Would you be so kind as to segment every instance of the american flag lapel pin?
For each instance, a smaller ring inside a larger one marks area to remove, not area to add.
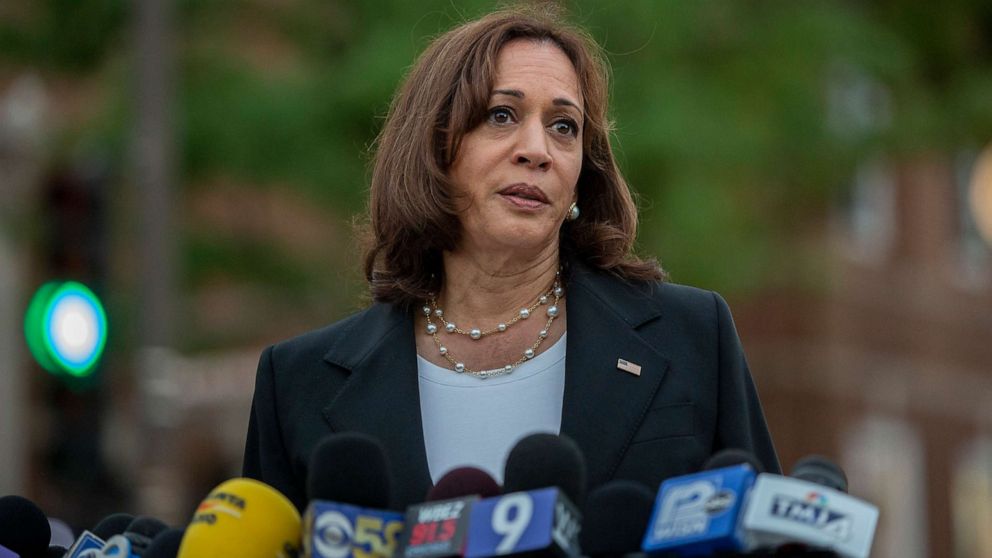
[[[617,362],[617,368],[624,371],[636,376],[640,376],[641,372],[641,366],[635,363],[628,361],[624,359],[620,358]]]

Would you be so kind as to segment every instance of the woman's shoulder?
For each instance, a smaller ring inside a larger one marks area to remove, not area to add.
[[[576,270],[573,279],[573,286],[585,289],[611,306],[621,306],[642,311],[655,310],[659,315],[695,317],[709,321],[718,315],[727,304],[717,292],[692,286],[675,283],[665,280],[652,281],[630,280],[609,272],[584,266]]]
[[[350,352],[360,351],[364,340],[378,339],[389,329],[403,322],[407,314],[391,304],[374,303],[369,306],[328,325],[282,340],[272,345],[273,359],[280,362],[311,362],[324,359],[341,347],[348,347]]]

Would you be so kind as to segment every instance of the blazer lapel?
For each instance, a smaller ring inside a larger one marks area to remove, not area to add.
[[[326,361],[351,371],[350,376],[336,397],[324,410],[324,415],[334,432],[362,432],[380,440],[389,450],[394,498],[403,508],[412,503],[422,501],[431,485],[425,449],[421,415],[415,342],[411,317],[392,305],[376,304],[358,318],[349,330],[338,338],[325,357]]]
[[[641,337],[636,328],[662,314],[647,289],[574,264],[567,288],[567,320],[566,375],[561,432],[573,438],[586,456],[589,486],[601,484],[611,478],[646,413],[669,367],[669,360]],[[324,416],[334,432],[356,431],[371,435],[389,448],[395,498],[402,507],[422,500],[431,485],[425,450],[420,404],[415,342],[411,317],[392,305],[376,304],[356,318],[349,329],[337,338],[324,360],[350,371],[350,376],[334,400],[324,410]],[[618,368],[618,358],[642,366],[639,377]]]
[[[669,366],[669,360],[637,334],[637,327],[660,316],[660,311],[650,294],[650,287],[635,286],[619,279],[581,266],[576,266],[567,284],[567,318],[566,375],[561,432],[573,438],[586,455],[589,486],[596,486],[611,479],[637,429],[643,420]],[[640,366],[640,375],[635,375],[618,367],[618,358]]]

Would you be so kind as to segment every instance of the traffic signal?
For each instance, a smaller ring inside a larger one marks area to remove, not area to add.
[[[25,320],[25,335],[30,351],[38,363],[49,372],[56,375],[67,374],[80,379],[92,374],[102,354],[107,339],[107,319],[103,306],[97,296],[83,284],[74,281],[60,282],[54,281],[45,284],[36,292],[29,305]]]

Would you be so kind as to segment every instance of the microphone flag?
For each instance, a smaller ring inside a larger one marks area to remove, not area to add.
[[[756,478],[755,472],[747,463],[668,479],[663,482],[657,496],[654,510],[641,548],[647,553],[675,552],[681,556],[706,555],[721,551],[736,551],[744,548],[745,538],[738,521],[744,501]]]
[[[98,537],[89,531],[84,531],[67,552],[64,558],[80,558],[83,553],[89,550],[94,550],[98,551],[102,549],[105,543],[102,539]]]
[[[743,525],[749,534],[751,547],[801,542],[808,545],[828,548],[846,557],[855,558],[865,558],[869,556],[879,512],[876,506],[831,488],[799,479],[768,474],[760,474],[756,482],[746,511],[743,518]]]
[[[123,535],[115,535],[107,540],[107,542],[97,555],[101,558],[136,558],[136,554],[133,553],[131,541]]]
[[[560,489],[552,487],[542,489],[512,493],[479,501],[472,506],[470,517],[468,538],[464,554],[465,558],[479,558],[519,553],[527,551],[551,548],[555,553],[570,557],[581,556],[578,539],[581,526],[581,514]]]
[[[395,552],[404,527],[404,514],[392,511],[366,508],[335,502],[315,500],[309,504],[305,513],[303,539],[304,555],[308,557],[333,558],[391,558]]]
[[[469,529],[470,510],[474,502],[481,500],[477,495],[459,498],[428,502],[409,507],[406,516],[406,525],[401,544],[403,558],[435,558],[461,556]]]

